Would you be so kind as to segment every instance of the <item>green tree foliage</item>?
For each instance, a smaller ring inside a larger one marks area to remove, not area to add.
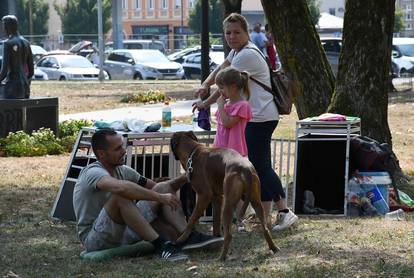
[[[222,33],[223,10],[223,6],[221,0],[209,0],[209,31],[214,34]],[[201,0],[197,0],[194,7],[190,12],[189,21],[189,26],[191,30],[195,33],[199,34],[201,31],[201,13],[202,15],[201,6]]]
[[[49,18],[49,7],[48,3],[44,0],[32,0],[32,10],[31,15],[32,17],[33,35],[43,35],[47,34],[48,30],[48,26],[47,26]],[[29,0],[17,0],[16,3],[17,17],[19,21],[19,32],[24,35],[29,35]]]
[[[320,5],[319,1],[313,0],[306,0],[310,13],[312,24],[314,25],[318,24],[318,23],[320,16]]]
[[[61,19],[62,23],[62,32],[66,34],[98,34],[98,13],[97,15],[98,8],[96,0],[69,0],[62,6],[55,4],[55,7]],[[104,33],[108,32],[111,27],[111,0],[103,0],[103,29]]]
[[[393,31],[394,33],[398,33],[402,30],[404,26],[403,19],[403,11],[400,7],[396,7],[394,21],[394,26]]]

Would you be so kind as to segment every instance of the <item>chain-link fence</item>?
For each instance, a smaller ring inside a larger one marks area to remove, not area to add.
[[[68,49],[72,46],[80,41],[85,40],[92,41],[96,46],[98,42],[98,34],[60,34],[58,35],[25,35],[24,37],[34,44],[40,45],[48,51],[60,49],[61,50]],[[168,53],[171,53],[181,49],[201,44],[201,34],[187,35],[174,35],[144,34],[134,34],[125,37],[125,39],[141,39],[158,40],[163,42]],[[222,34],[210,34],[210,45],[223,45],[223,39]],[[112,41],[111,37],[105,37],[105,42]]]
[[[411,73],[404,73],[397,77],[392,79],[392,83],[393,87],[392,86],[391,91],[412,91],[413,89],[413,74]]]

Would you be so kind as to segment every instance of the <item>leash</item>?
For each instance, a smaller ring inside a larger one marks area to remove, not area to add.
[[[186,170],[186,174],[189,181],[190,182],[191,182],[192,172],[193,174],[193,169],[192,165],[193,161],[192,159],[194,154],[195,154],[197,147],[196,145],[192,151],[187,161],[186,168],[187,168]]]

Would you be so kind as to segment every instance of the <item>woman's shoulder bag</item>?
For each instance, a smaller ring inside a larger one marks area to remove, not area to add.
[[[283,72],[278,71],[274,71],[269,64],[263,53],[259,50],[255,48],[251,47],[245,47],[248,48],[253,49],[260,53],[260,54],[266,62],[269,70],[270,75],[271,87],[270,87],[251,76],[249,78],[259,85],[265,90],[271,93],[273,96],[274,101],[278,110],[279,114],[283,115],[287,115],[291,113],[293,103],[296,96],[296,90],[294,82],[287,77]]]

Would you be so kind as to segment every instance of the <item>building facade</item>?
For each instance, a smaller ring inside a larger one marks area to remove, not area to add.
[[[177,49],[183,47],[184,37],[192,33],[188,27],[189,11],[195,5],[195,0],[122,0],[122,16],[124,37],[132,39],[154,39],[163,41],[167,49]]]
[[[343,18],[344,17],[345,9],[345,4],[346,0],[319,0],[319,8],[321,13],[324,12],[328,13],[334,16],[341,17]]]
[[[400,32],[400,36],[403,37],[414,37],[414,22],[413,17],[414,15],[413,10],[414,4],[414,0],[397,0],[396,3],[396,8],[398,8],[402,10],[403,16],[404,28]]]

